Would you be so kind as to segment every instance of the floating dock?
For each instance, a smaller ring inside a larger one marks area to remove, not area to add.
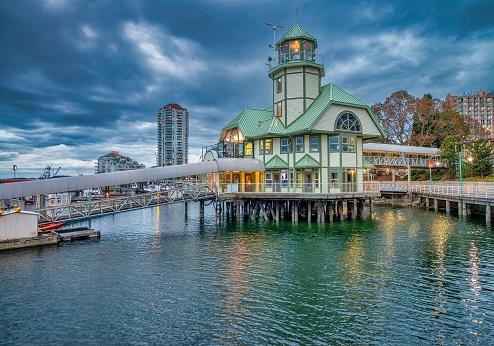
[[[59,240],[64,242],[69,241],[78,240],[95,239],[99,239],[100,237],[100,231],[94,230],[95,229],[83,228],[74,228],[72,229],[62,230],[55,232],[58,234]]]

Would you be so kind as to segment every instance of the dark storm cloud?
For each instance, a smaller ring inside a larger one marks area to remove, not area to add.
[[[27,174],[32,174],[48,163],[63,165],[69,173],[92,171],[96,157],[110,150],[119,150],[149,165],[153,164],[155,153],[155,111],[165,103],[176,102],[189,108],[191,117],[190,151],[196,158],[201,146],[217,141],[219,128],[244,107],[267,107],[271,101],[271,88],[266,69],[266,57],[272,53],[266,45],[272,41],[271,30],[262,23],[269,21],[284,25],[286,30],[297,21],[319,39],[319,53],[324,56],[326,69],[325,82],[334,81],[369,103],[381,100],[393,90],[406,88],[418,96],[428,91],[442,98],[449,92],[461,93],[482,88],[491,90],[493,83],[494,24],[491,19],[492,1],[353,1],[347,2],[325,1],[200,1],[96,1],[42,0],[36,1],[5,1],[0,3],[0,172],[5,175],[14,162]]]

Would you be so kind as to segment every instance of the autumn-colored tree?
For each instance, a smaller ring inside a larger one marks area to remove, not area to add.
[[[466,137],[470,132],[469,127],[465,120],[465,118],[458,114],[454,108],[449,106],[447,102],[442,102],[438,99],[433,98],[431,94],[427,94],[417,101],[415,109],[414,120],[410,142],[415,145],[422,146],[430,146],[439,147],[444,139],[448,136],[459,136]]]
[[[377,103],[372,106],[372,110],[378,117],[386,133],[388,142],[399,144],[407,144],[409,141],[413,123],[413,118],[416,99],[405,90],[399,90],[394,92],[382,103]]]

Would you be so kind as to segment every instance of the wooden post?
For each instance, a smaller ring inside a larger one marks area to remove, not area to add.
[[[346,200],[342,202],[342,203],[343,212],[342,210],[343,218],[347,218],[348,214],[348,200],[347,202]]]
[[[329,210],[329,219],[330,223],[333,223],[334,219],[333,221],[334,215],[334,204],[333,202],[329,202],[328,206]]]
[[[428,197],[424,198],[426,199],[426,209],[429,210],[430,205],[429,198]]]
[[[204,202],[205,201],[201,200],[199,202],[199,213],[200,219],[204,219]],[[186,209],[187,208],[187,204],[185,201],[186,205]]]
[[[445,201],[446,205],[446,211],[447,215],[450,215],[451,209],[451,202],[448,200]]]
[[[358,210],[357,200],[354,200],[353,202],[353,206],[352,219],[356,220],[355,219],[357,218]]]
[[[436,198],[433,199],[434,206],[434,210],[437,214],[438,210],[438,199]]]
[[[311,207],[312,209],[312,205],[311,201],[308,201],[307,204],[307,220],[310,225],[311,221],[311,217],[312,213]]]
[[[295,223],[298,223],[299,212],[298,207],[298,203],[294,203],[295,217]]]
[[[489,225],[490,227],[491,221],[491,207],[488,203],[486,206],[486,221],[487,225]]]

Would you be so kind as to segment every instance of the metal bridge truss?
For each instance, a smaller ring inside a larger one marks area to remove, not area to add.
[[[444,164],[437,158],[410,158],[404,157],[382,156],[363,156],[368,162],[377,167],[379,166],[384,167],[405,167],[428,168],[428,161],[432,160],[434,164],[434,167],[444,167]]]
[[[110,198],[104,198],[100,200],[89,201],[80,203],[73,203],[69,205],[53,207],[35,210],[39,214],[38,219],[39,224],[63,221],[74,221],[107,214],[111,214],[119,212],[144,208],[164,204],[168,204],[183,201],[194,201],[210,199],[215,199],[217,195],[215,184],[202,183],[204,184],[191,184],[179,187],[172,187],[164,191]]]

